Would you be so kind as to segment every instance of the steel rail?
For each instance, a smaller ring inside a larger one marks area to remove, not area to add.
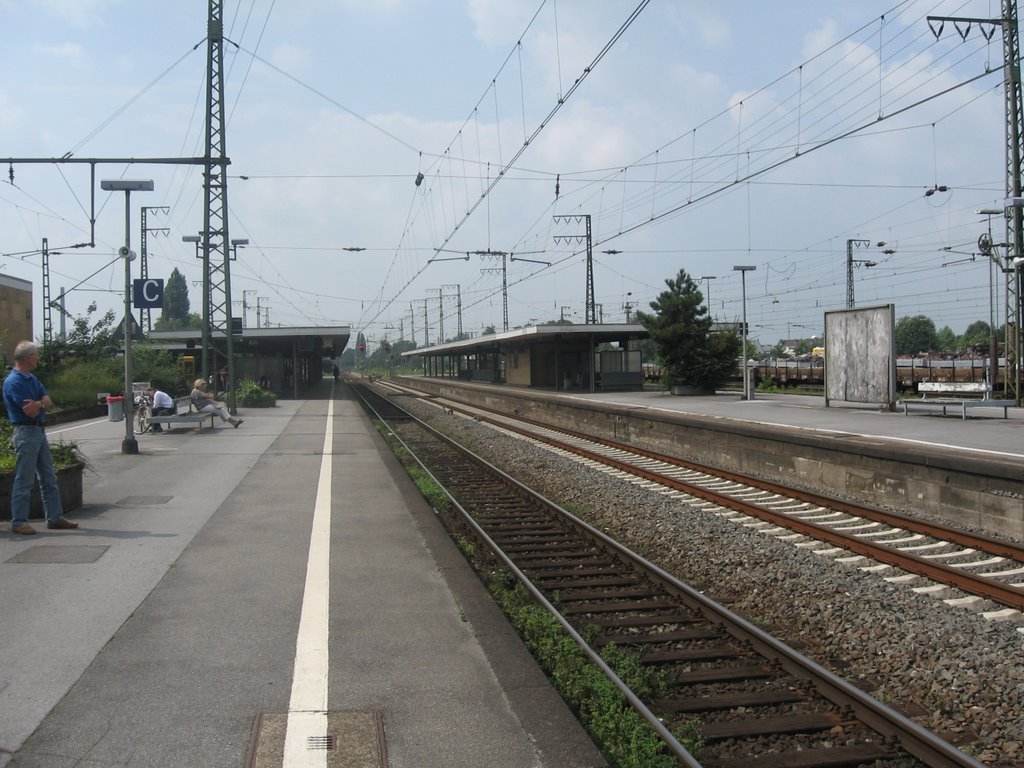
[[[1024,551],[1011,544],[964,532],[961,539],[954,539],[946,528],[921,522],[911,527],[908,518],[846,504],[835,503],[833,499],[747,478],[730,472],[717,470],[630,446],[543,424],[529,419],[507,416],[495,418],[459,408],[479,420],[642,478],[687,494],[871,558],[878,561],[993,601],[1005,606],[1024,611],[1024,590],[928,559],[854,537],[695,485],[572,445],[504,421],[520,421],[541,428],[681,467],[694,470],[742,484],[873,520],[884,521],[938,538],[961,543],[970,542],[980,550],[1024,560]],[[991,550],[985,548],[990,541],[999,545]]]
[[[422,461],[416,453],[391,427],[372,405],[356,390],[366,407],[378,417],[392,436],[418,465],[445,494],[461,517],[481,540],[510,571],[536,601],[552,616],[583,652],[620,691],[634,710],[652,727],[669,750],[686,768],[702,768],[701,764],[694,758],[663,723],[621,679],[596,651],[585,640],[523,572],[491,538],[453,496],[446,487]],[[553,506],[550,502],[485,460],[469,451],[410,413],[408,419],[433,436],[461,453],[470,456],[497,476],[548,506]]]
[[[860,721],[878,733],[896,739],[902,748],[933,768],[985,768],[982,764],[931,732],[786,645],[754,625],[624,546],[603,532],[565,510],[410,413],[411,420],[444,443],[475,461],[508,484],[555,513],[562,519],[644,571],[664,589],[723,628],[736,639],[747,642],[768,660],[776,660],[786,672],[813,685],[819,694],[840,707],[848,707]],[[506,564],[536,599],[544,605],[588,655],[604,668],[606,664],[599,657],[471,516],[445,488],[445,493],[473,529],[502,562]],[[440,487],[444,487],[413,451],[388,425],[388,429],[423,469]],[[648,712],[646,706],[630,691],[627,696],[631,704],[635,701]],[[625,694],[629,689],[615,675],[612,680]],[[695,761],[684,765],[700,767],[700,763]],[[679,745],[689,760],[694,759]],[[661,726],[658,734],[668,730]]]

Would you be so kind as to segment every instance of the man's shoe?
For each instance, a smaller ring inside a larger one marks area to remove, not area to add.
[[[12,525],[11,531],[16,534],[27,535],[31,535],[36,533],[35,528],[27,523],[22,523],[20,524]]]
[[[79,527],[78,523],[70,520],[64,517],[60,517],[54,522],[47,522],[47,529],[75,529]]]

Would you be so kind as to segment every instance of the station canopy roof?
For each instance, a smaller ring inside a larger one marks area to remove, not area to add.
[[[403,352],[403,357],[455,354],[470,354],[491,350],[516,343],[528,343],[572,339],[584,340],[591,339],[595,344],[600,343],[626,342],[630,340],[649,338],[649,333],[643,325],[632,323],[628,324],[576,324],[529,326],[508,331],[418,348]]]
[[[293,344],[297,344],[299,351],[313,351],[317,346],[316,341],[320,338],[324,353],[328,357],[339,357],[349,340],[351,333],[349,326],[337,326],[323,327],[309,326],[305,327],[284,327],[244,328],[239,339],[235,341],[236,352],[257,351],[262,354],[290,354],[293,349]],[[158,344],[201,348],[202,335],[200,330],[153,331],[148,334],[149,340]],[[212,341],[223,343],[224,334],[216,330],[210,337]]]

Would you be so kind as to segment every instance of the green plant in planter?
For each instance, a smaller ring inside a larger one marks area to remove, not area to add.
[[[77,442],[60,440],[62,441],[50,444],[51,455],[55,469],[59,469],[70,466],[81,465],[86,468],[90,467],[87,457],[79,449]],[[13,425],[5,420],[0,420],[0,471],[14,471],[16,463],[16,455],[13,443]]]
[[[246,407],[274,407],[276,404],[276,394],[262,389],[256,382],[251,379],[244,379],[239,382],[236,391],[236,399],[239,405]]]

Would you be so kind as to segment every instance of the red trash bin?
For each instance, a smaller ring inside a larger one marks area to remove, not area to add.
[[[125,417],[124,406],[124,396],[108,396],[106,399],[108,410],[108,420],[115,422],[123,421]]]

